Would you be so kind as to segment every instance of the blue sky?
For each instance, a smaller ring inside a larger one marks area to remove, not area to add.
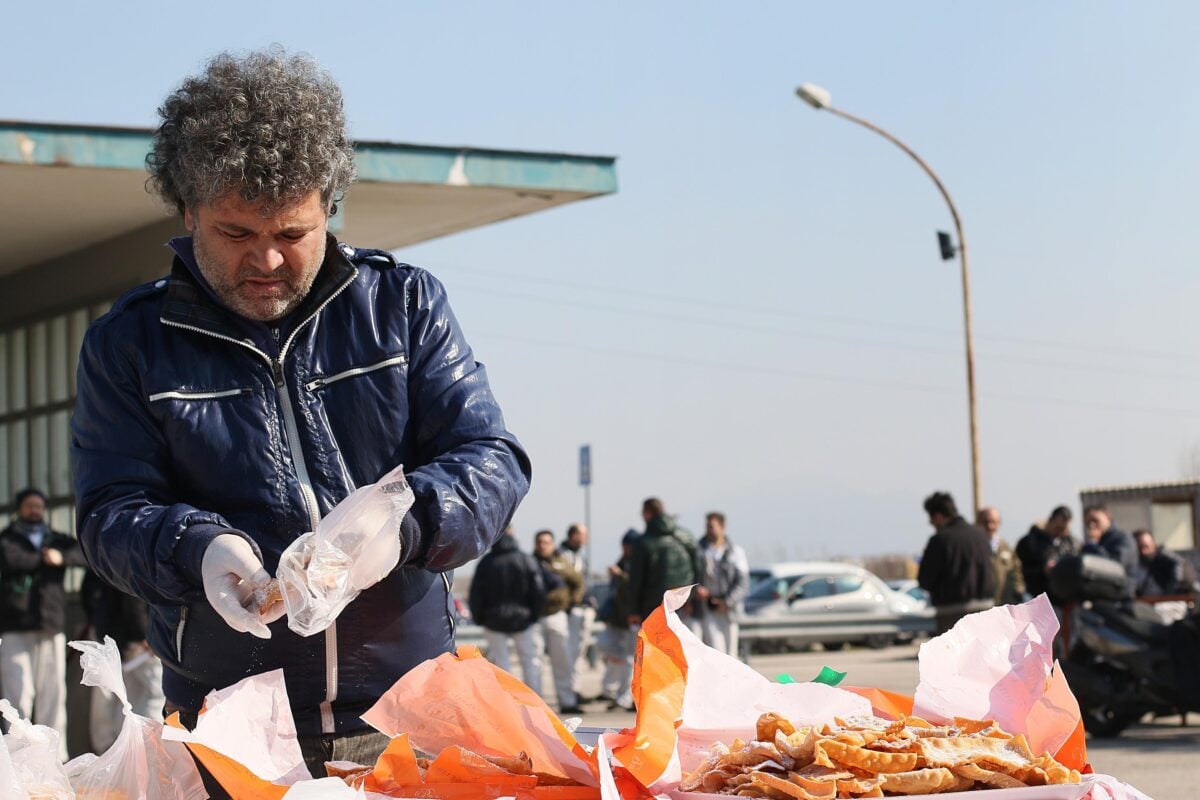
[[[902,153],[875,135],[799,103],[791,92],[802,80],[823,84],[840,107],[875,121],[908,142],[938,170],[961,210],[972,252],[985,499],[1000,506],[1010,540],[1058,503],[1076,504],[1081,486],[1181,478],[1200,439],[1197,225],[1200,51],[1194,45],[1200,8],[1186,3],[873,3],[341,4],[211,3],[191,6],[78,4],[51,21],[45,8],[27,5],[7,9],[0,118],[150,126],[161,97],[213,52],[278,43],[314,54],[343,84],[353,134],[359,138],[617,155],[619,193],[410,248],[400,254],[443,278],[463,327],[489,371],[509,422],[535,459],[534,488],[515,521],[523,541],[541,526],[560,532],[584,511],[575,471],[578,444],[591,442],[595,456],[592,513],[597,559],[608,560],[647,495],[658,495],[695,530],[710,508],[728,513],[730,532],[757,560],[920,550],[928,534],[919,503],[932,489],[947,489],[968,505],[969,473],[960,291],[956,264],[939,261],[934,232],[951,224],[934,186]]]

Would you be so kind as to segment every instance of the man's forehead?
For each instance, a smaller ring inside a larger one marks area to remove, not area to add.
[[[272,203],[264,199],[247,200],[235,192],[227,193],[209,203],[198,206],[194,211],[211,222],[228,224],[251,229],[271,229],[276,230],[309,225],[324,218],[326,214],[319,192],[314,191],[297,201],[282,204]]]

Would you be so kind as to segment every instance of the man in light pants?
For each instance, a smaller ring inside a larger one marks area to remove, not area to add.
[[[4,694],[24,716],[58,731],[60,735],[60,755],[66,757],[65,614],[66,597],[63,583],[66,566],[86,566],[85,558],[74,537],[51,530],[45,520],[46,495],[37,488],[27,488],[16,493],[17,517],[0,534],[0,681]]]
[[[585,557],[587,540],[589,533],[585,524],[573,523],[567,529],[566,537],[560,546],[559,553],[570,560],[574,568],[582,576],[584,583],[584,593],[581,601],[573,603],[568,615],[568,657],[572,666],[572,686],[580,703],[587,703],[597,698],[580,696],[578,679],[582,664],[593,637],[593,628],[596,616],[595,602],[587,586],[590,566]]]
[[[535,534],[535,555],[540,565],[546,590],[546,603],[540,625],[550,659],[558,702],[562,713],[575,714],[582,713],[573,680],[574,673],[569,644],[569,608],[582,598],[584,586],[582,576],[574,567],[571,561],[556,550],[553,533],[547,529]]]
[[[738,629],[737,616],[741,611],[741,604],[749,588],[749,567],[745,552],[726,538],[724,513],[713,511],[706,516],[706,532],[701,551],[704,567],[704,575],[694,594],[705,606],[705,611],[700,620],[703,641],[709,646],[733,656],[738,653]]]
[[[510,526],[477,565],[470,588],[468,603],[474,621],[484,628],[489,661],[506,671],[511,671],[510,638],[514,643],[521,665],[524,682],[536,693],[541,694],[543,641],[538,621],[542,614],[546,599],[544,584],[538,562],[530,555],[520,551]]]

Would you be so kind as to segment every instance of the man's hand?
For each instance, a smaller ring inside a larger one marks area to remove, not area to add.
[[[701,600],[705,600],[710,597],[710,591],[702,585],[698,585],[693,588],[693,593],[695,597]]]
[[[255,588],[264,588],[271,579],[247,541],[237,534],[223,534],[213,539],[204,553],[201,569],[204,591],[209,603],[229,626],[238,632],[247,632],[264,639],[272,637],[267,624],[280,618],[286,612],[282,604],[278,604],[264,615],[260,615],[255,597]]]
[[[42,551],[42,559],[44,564],[51,567],[61,567],[64,563],[64,557],[60,550],[53,548],[44,548]]]

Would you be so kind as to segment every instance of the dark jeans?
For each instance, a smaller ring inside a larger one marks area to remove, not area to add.
[[[340,735],[298,736],[306,767],[314,778],[326,777],[325,761],[347,761],[372,767],[389,743],[391,738],[375,730],[364,730]],[[193,757],[207,792],[212,800],[231,800],[230,795],[205,768],[202,763]],[[197,715],[180,710],[180,722],[190,730],[195,727]],[[170,709],[167,713],[172,713],[175,709]]]

